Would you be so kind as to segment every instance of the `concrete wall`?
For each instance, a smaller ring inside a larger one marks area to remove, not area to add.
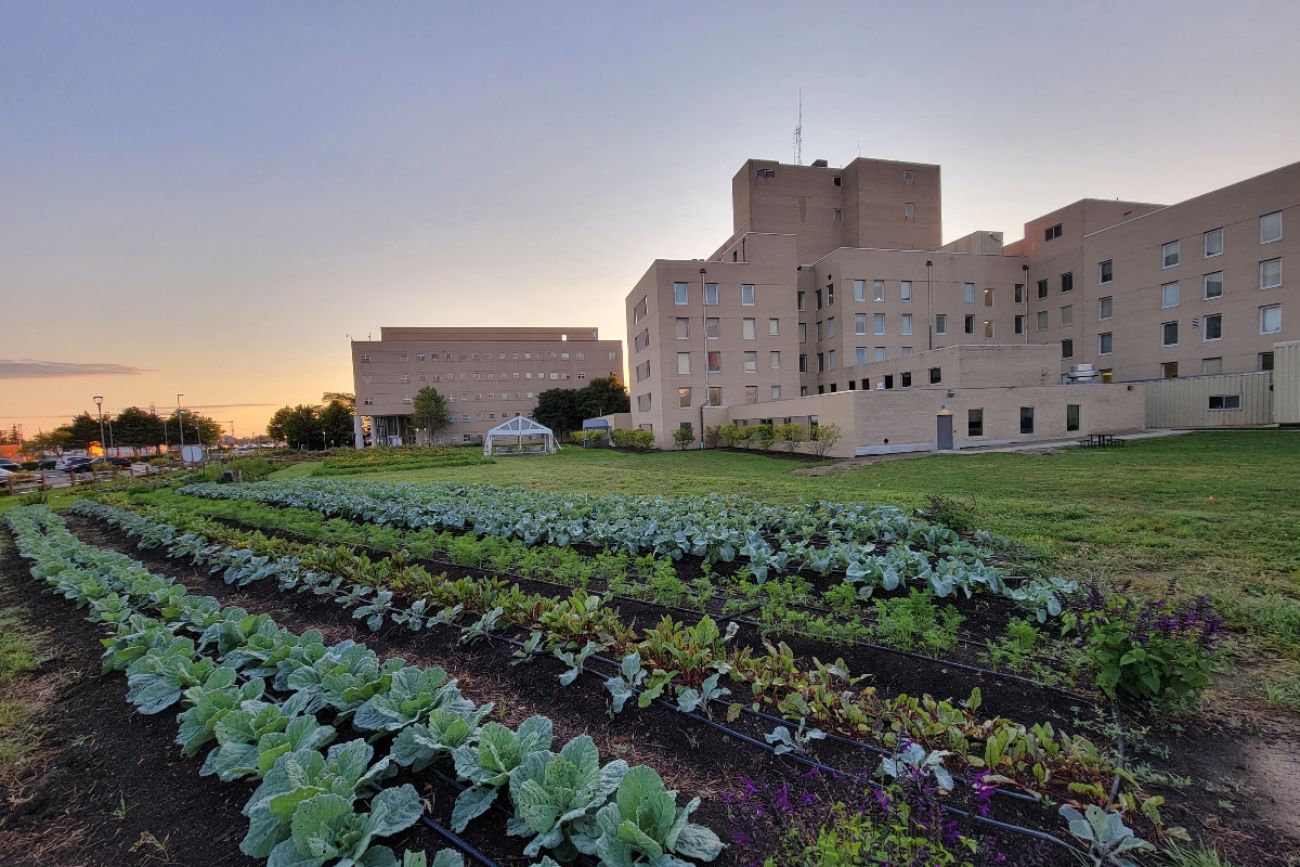
[[[1146,382],[1147,404],[1147,423],[1149,427],[1180,428],[1228,427],[1273,424],[1273,372],[1259,372],[1246,374],[1231,374]],[[1210,409],[1210,399],[1230,396],[1239,399],[1239,408]]]

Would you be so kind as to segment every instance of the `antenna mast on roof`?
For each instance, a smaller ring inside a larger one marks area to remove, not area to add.
[[[799,93],[798,114],[798,121],[793,133],[794,149],[794,157],[796,165],[802,165],[802,91],[800,87]]]

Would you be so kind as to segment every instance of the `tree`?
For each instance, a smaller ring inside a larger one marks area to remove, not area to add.
[[[678,427],[674,432],[673,437],[674,441],[680,450],[684,450],[694,442],[695,437],[693,427],[689,422]]]
[[[50,432],[39,432],[35,435],[27,437],[23,445],[23,454],[37,458],[51,452],[61,455],[71,437],[68,431],[61,428]]]
[[[325,392],[322,396],[322,403],[327,406],[332,403],[337,402],[341,403],[348,409],[350,413],[355,413],[356,405],[355,393],[339,392]]]
[[[434,387],[424,387],[419,390],[413,399],[413,408],[412,425],[417,429],[423,429],[428,431],[431,441],[435,438],[438,432],[446,428],[450,423],[450,417],[445,399]]]
[[[184,443],[189,444],[213,445],[219,442],[222,433],[220,424],[211,418],[190,410],[184,410],[183,417],[179,411],[173,411],[166,421],[169,432],[169,437],[173,443],[179,445],[181,439],[180,432],[183,420]]]
[[[100,425],[97,417],[92,417],[89,412],[85,412],[73,418],[71,422],[57,429],[67,431],[68,437],[63,448],[72,449],[88,449],[92,443],[100,443]]]
[[[287,440],[286,429],[286,425],[290,417],[294,411],[292,407],[286,405],[280,409],[275,411],[268,423],[267,428],[267,435],[274,440],[280,441]]]
[[[113,441],[115,446],[149,447],[161,444],[164,438],[163,421],[157,414],[136,407],[128,407],[120,412],[113,421]]]
[[[577,408],[576,393],[573,389],[556,388],[541,392],[538,396],[538,402],[534,412],[534,418],[540,423],[562,436],[576,429],[580,429],[583,417]]]
[[[320,428],[326,441],[332,446],[350,446],[353,442],[353,412],[343,401],[333,400],[318,415]]]
[[[630,412],[630,398],[626,388],[616,377],[595,378],[577,392],[575,399],[580,422],[585,419],[621,412]]]
[[[323,448],[321,411],[311,405],[299,405],[295,407],[286,406],[275,412],[267,427],[268,435],[275,439],[284,441],[292,448],[318,449]],[[349,413],[348,436],[351,437],[351,422]]]

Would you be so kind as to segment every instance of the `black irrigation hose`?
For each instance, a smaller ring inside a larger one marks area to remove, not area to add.
[[[1047,832],[994,819],[954,807],[941,804],[940,809],[948,814],[1006,831],[1057,845],[1077,856],[1083,854],[1077,847]],[[655,699],[656,703],[676,713],[680,713],[717,730],[726,736],[776,755],[774,747],[736,730],[696,713],[686,713],[662,699]],[[831,766],[788,752],[785,756],[796,762],[842,776],[849,776],[844,772]],[[523,641],[489,633],[484,636],[490,640],[497,641],[516,647],[524,647]],[[594,655],[588,658],[618,667],[618,663],[608,657]],[[599,677],[599,673],[582,668],[579,673],[587,673]],[[875,788],[884,788],[871,781],[867,782]],[[1002,789],[995,789],[995,793],[1002,793]],[[918,657],[922,659],[933,659],[928,657]],[[396,610],[391,605],[388,610]],[[871,748],[863,743],[864,748]]]

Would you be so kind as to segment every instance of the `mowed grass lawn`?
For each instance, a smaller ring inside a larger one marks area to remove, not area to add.
[[[807,465],[766,456],[706,450],[639,454],[569,448],[552,457],[507,457],[491,465],[364,474],[349,481],[453,481],[521,485],[548,490],[671,496],[690,493],[736,493],[776,502],[822,499],[924,507],[934,495],[958,501],[971,512],[976,525],[1029,545],[1047,571],[1079,579],[1132,580],[1142,590],[1157,594],[1173,576],[1185,593],[1210,593],[1236,627],[1264,639],[1273,648],[1300,659],[1300,430],[1260,430],[1198,433],[1133,442],[1121,449],[1064,449],[1051,454],[989,453],[890,460],[820,475],[807,475]],[[309,473],[311,464],[300,464],[276,477]]]

